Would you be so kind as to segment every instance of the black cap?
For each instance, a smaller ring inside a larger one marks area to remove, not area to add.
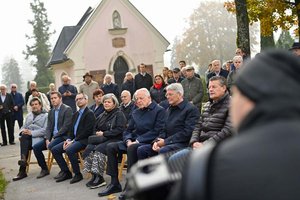
[[[180,69],[178,68],[174,68],[172,71],[176,73],[180,72]]]

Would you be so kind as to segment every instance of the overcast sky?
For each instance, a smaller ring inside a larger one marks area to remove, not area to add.
[[[32,27],[28,24],[28,20],[33,18],[33,15],[29,5],[32,0],[11,0],[7,1],[1,1],[0,6],[1,33],[0,42],[1,46],[0,51],[0,65],[2,65],[5,58],[14,57],[20,64],[24,58],[22,52],[25,48],[27,42],[25,38],[25,34],[32,35]],[[171,44],[176,36],[177,35],[181,35],[185,26],[185,21],[199,4],[200,0],[130,0],[133,5],[165,36]],[[94,7],[101,1],[99,0],[44,0],[45,6],[48,16],[48,20],[52,22],[52,29],[56,29],[56,34],[50,39],[53,47],[63,26],[72,25],[76,25],[79,20],[89,6]]]

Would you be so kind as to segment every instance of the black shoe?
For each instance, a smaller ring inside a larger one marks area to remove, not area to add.
[[[54,179],[58,179],[62,176],[64,172],[62,171],[61,171],[58,173],[59,174],[55,176]]]
[[[106,183],[103,177],[99,175],[97,175],[95,179],[90,185],[89,187],[92,189],[93,189],[107,185],[106,184]]]
[[[12,179],[13,181],[17,181],[22,179],[26,177],[27,177],[27,176],[26,172],[19,172],[17,176]]]
[[[10,142],[10,145],[15,145],[17,143],[14,142]]]
[[[99,197],[105,196],[115,193],[121,192],[122,190],[122,188],[120,184],[116,185],[110,184],[106,187],[106,189],[99,193],[98,194]]]
[[[97,175],[96,175],[92,173],[92,178],[86,183],[86,187],[90,187],[91,183],[93,183],[96,178]]]
[[[126,200],[126,196],[125,192],[127,191],[123,191],[118,198],[120,200]]]
[[[56,182],[60,182],[64,181],[68,179],[71,179],[72,177],[72,173],[69,171],[65,171],[67,172],[62,172],[64,173],[60,176],[62,177],[59,177],[56,181]]]
[[[7,146],[7,143],[3,143],[3,144],[0,145],[2,146]]]
[[[82,174],[81,173],[79,174],[75,174],[71,181],[70,180],[70,184],[76,183],[82,180],[83,178]]]
[[[42,169],[40,173],[36,178],[38,179],[46,176],[50,174],[48,170],[49,169]]]

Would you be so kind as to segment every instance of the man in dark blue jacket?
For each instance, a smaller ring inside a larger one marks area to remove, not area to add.
[[[11,84],[11,94],[14,100],[15,105],[13,109],[14,110],[13,115],[13,128],[15,124],[16,119],[18,121],[18,125],[20,129],[23,125],[23,108],[22,108],[24,104],[24,99],[21,93],[17,92],[17,85],[15,84]]]
[[[137,151],[139,159],[144,159],[158,154],[159,153],[165,153],[181,149],[187,147],[196,123],[200,116],[199,110],[193,105],[183,98],[183,86],[179,83],[175,83],[170,85],[166,88],[167,92],[166,94],[168,101],[170,105],[167,111],[166,116],[166,120],[164,128],[157,139],[151,144],[140,146]]]
[[[118,153],[127,153],[127,163],[128,165],[127,170],[130,170],[131,166],[136,163],[138,159],[137,152],[138,147],[146,144],[150,144],[158,135],[162,130],[164,125],[165,119],[165,110],[154,102],[152,102],[149,91],[145,87],[140,89],[135,92],[135,101],[138,108],[133,111],[131,117],[129,121],[128,127],[123,134],[123,141],[119,142],[111,143],[107,145],[107,174],[111,176],[111,184],[108,185],[106,189],[99,193],[98,192],[98,196],[106,196],[113,193],[121,192],[122,190],[121,186],[118,179]]]
[[[75,98],[78,92],[77,93],[77,88],[73,85],[70,84],[70,80],[72,79],[66,75],[65,75],[62,77],[63,85],[60,86],[58,90],[62,95],[62,102],[67,105],[71,107],[74,114],[77,110],[76,103],[75,101]]]

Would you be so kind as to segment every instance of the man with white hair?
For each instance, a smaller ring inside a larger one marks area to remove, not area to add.
[[[101,87],[101,88],[104,93],[104,94],[113,93],[119,100],[120,95],[119,97],[119,92],[118,85],[112,82],[112,76],[110,74],[106,74],[104,78],[104,83]]]
[[[138,108],[133,111],[127,128],[123,134],[123,141],[119,142],[112,142],[107,145],[107,173],[111,178],[111,183],[107,187],[107,188],[100,192],[97,196],[105,196],[122,191],[122,188],[118,179],[118,154],[123,153],[127,153],[127,160],[128,166],[127,170],[129,171],[132,165],[138,161],[137,151],[138,147],[146,144],[150,144],[156,138],[163,128],[165,120],[165,110],[157,104],[151,100],[150,92],[145,88],[141,88],[136,91],[134,96],[135,98],[136,105]]]
[[[27,105],[29,98],[32,93],[32,89],[37,89],[37,83],[34,81],[30,81],[29,84],[29,88],[27,92],[25,94],[25,104]]]
[[[174,83],[166,87],[166,96],[170,106],[169,107],[166,113],[166,119],[165,123],[164,128],[157,137],[152,144],[144,145],[139,147],[137,151],[138,156],[139,160],[147,158],[161,153],[165,153],[181,149],[187,147],[196,123],[200,116],[199,110],[193,105],[183,98],[183,94],[184,92],[181,83]]]
[[[221,61],[219,60],[214,60],[211,62],[212,66],[212,72],[207,75],[207,81],[208,79],[207,86],[208,88],[209,79],[214,76],[224,76],[222,77],[227,78],[228,74],[228,71],[223,69],[222,69],[221,65]]]
[[[7,130],[8,130],[9,142],[12,146],[13,145],[15,144],[14,139],[14,135],[13,118],[13,111],[15,104],[12,95],[9,93],[7,93],[7,86],[3,84],[1,84],[0,87],[0,92],[1,96],[0,101],[0,121],[2,137],[2,146],[6,146],[7,144],[6,130],[5,126],[5,122],[6,122]]]
[[[67,105],[71,107],[74,114],[77,110],[76,103],[75,101],[75,98],[78,92],[76,87],[75,86],[70,84],[70,80],[71,80],[69,76],[65,75],[63,77],[62,75],[62,80],[63,84],[59,87],[58,91],[62,94],[62,102]]]

